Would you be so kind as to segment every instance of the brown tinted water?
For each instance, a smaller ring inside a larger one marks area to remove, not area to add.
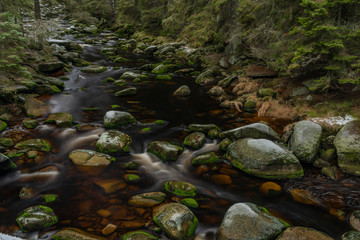
[[[139,93],[131,97],[115,97],[113,93],[123,88],[101,81],[108,77],[119,78],[124,71],[133,70],[146,63],[154,63],[155,59],[139,57],[126,52],[121,52],[124,57],[131,59],[126,65],[114,64],[106,59],[100,52],[102,45],[90,45],[84,48],[83,58],[95,64],[109,66],[106,72],[94,74],[83,73],[77,66],[67,76],[71,79],[65,82],[66,87],[65,91],[48,99],[52,112],[67,112],[73,114],[75,123],[89,123],[101,126],[105,113],[111,109],[111,105],[119,105],[118,110],[131,112],[139,122],[133,126],[122,130],[133,138],[131,154],[116,156],[116,161],[107,167],[91,169],[74,166],[68,157],[69,152],[77,148],[93,149],[96,141],[105,129],[99,128],[81,133],[73,129],[58,129],[51,125],[43,125],[33,130],[26,130],[14,125],[4,135],[10,134],[15,129],[27,138],[42,138],[48,140],[54,148],[51,153],[43,153],[37,161],[24,160],[20,157],[13,160],[19,165],[18,169],[0,177],[1,192],[0,197],[0,232],[15,234],[30,239],[30,235],[20,234],[15,219],[21,211],[27,207],[43,203],[40,195],[49,193],[58,195],[58,199],[49,205],[59,217],[59,223],[49,230],[73,227],[101,236],[101,231],[109,222],[119,227],[108,239],[118,239],[121,234],[137,229],[153,230],[152,209],[144,209],[132,207],[127,204],[128,199],[135,194],[152,191],[164,191],[163,184],[169,180],[180,180],[192,183],[200,190],[196,199],[201,207],[192,210],[200,221],[195,235],[206,234],[207,239],[215,239],[214,235],[227,209],[233,204],[239,202],[251,202],[268,208],[270,212],[295,226],[311,227],[324,232],[337,239],[348,229],[347,216],[353,210],[359,208],[360,182],[357,178],[346,176],[340,181],[334,181],[322,176],[318,170],[305,165],[305,175],[302,179],[274,181],[283,187],[283,191],[275,196],[264,195],[259,190],[260,186],[268,181],[249,176],[229,166],[225,162],[217,166],[203,167],[191,167],[191,159],[199,153],[218,150],[218,142],[208,139],[206,145],[198,151],[185,150],[176,163],[164,163],[144,152],[148,143],[155,140],[165,140],[181,144],[187,133],[183,131],[189,123],[213,123],[225,130],[264,120],[280,133],[286,123],[272,119],[261,119],[252,114],[239,113],[233,110],[226,110],[219,107],[219,103],[206,94],[209,88],[196,85],[192,77],[175,75],[172,81],[158,81],[153,77],[146,83],[135,83],[129,82],[129,86],[136,86]],[[107,194],[100,186],[104,180],[121,182],[121,187],[116,191]],[[187,84],[193,93],[187,98],[176,98],[172,94],[179,86]],[[302,199],[302,203],[294,201],[290,193],[293,189],[298,190],[314,200],[310,204]],[[35,196],[29,199],[19,199],[19,193],[22,187],[32,188]],[[139,183],[125,183],[124,174],[137,174],[142,178]],[[141,132],[149,123],[158,119],[165,120],[166,125],[152,126],[150,132]],[[136,170],[126,170],[124,164],[130,161],[137,161],[143,166]],[[97,212],[104,209],[111,212],[111,216],[103,217]],[[82,107],[98,107],[97,111],[82,111]],[[180,200],[169,195],[165,201],[170,202]],[[52,234],[46,234],[43,239],[49,238]],[[111,68],[115,66],[119,66],[118,71]],[[342,216],[340,210],[344,212]]]

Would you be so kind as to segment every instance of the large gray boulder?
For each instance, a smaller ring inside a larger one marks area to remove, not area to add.
[[[295,125],[293,133],[290,140],[290,149],[299,160],[303,162],[309,163],[313,163],[317,154],[319,150],[321,137],[322,133],[322,129],[320,125],[309,121],[301,121]]]
[[[273,216],[268,213],[267,209],[264,208],[251,203],[237,203],[229,208],[225,215],[220,227],[217,232],[217,240],[233,240],[237,239],[246,240],[270,240],[274,239],[284,230],[289,226],[279,219]]]
[[[78,149],[69,153],[69,157],[73,162],[76,165],[93,167],[94,166],[107,166],[113,161],[115,161],[115,158],[109,155],[90,150],[82,149]]]
[[[356,120],[348,123],[338,132],[334,141],[334,145],[335,145],[338,157],[338,164],[341,169],[346,172],[357,175],[360,175],[360,120]]]
[[[104,128],[119,128],[136,122],[136,120],[131,114],[127,112],[117,111],[109,111],[105,114],[104,119],[104,124],[103,122]]]
[[[233,141],[243,138],[251,138],[258,139],[260,138],[272,140],[280,140],[280,139],[277,133],[270,127],[264,124],[260,123],[255,123],[249,125],[230,130],[220,133],[220,137],[223,138],[228,138],[232,140]]]
[[[157,225],[159,225],[161,229],[165,232],[168,237],[175,240],[186,240],[191,239],[196,229],[198,224],[198,220],[194,214],[185,206],[181,204],[177,203],[171,203],[169,204],[163,205],[156,209],[155,210],[153,215],[153,219]]]
[[[236,141],[229,145],[227,152],[227,158],[233,166],[251,175],[267,179],[299,178],[303,176],[303,169],[298,159],[288,150],[279,146],[273,142],[266,139],[257,139],[245,138]]]
[[[104,132],[100,137],[96,144],[96,146],[97,150],[103,153],[112,153],[116,154],[123,153],[128,153],[129,151],[129,146],[132,142],[132,140],[130,136],[126,134],[116,130],[111,130]]]

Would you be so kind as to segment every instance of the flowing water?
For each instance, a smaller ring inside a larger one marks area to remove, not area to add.
[[[12,127],[5,135],[14,130],[32,138],[42,138],[48,140],[54,149],[51,153],[41,155],[41,160],[28,162],[21,159],[14,160],[20,168],[0,177],[0,226],[0,232],[14,234],[16,224],[15,219],[24,208],[42,203],[41,195],[48,193],[59,195],[57,201],[49,204],[60,219],[55,228],[70,227],[79,228],[100,236],[101,230],[110,222],[120,227],[108,239],[117,239],[123,233],[137,229],[152,229],[151,219],[152,209],[139,209],[127,205],[127,199],[138,193],[153,191],[164,191],[163,187],[164,181],[179,180],[190,182],[198,188],[199,194],[196,198],[201,206],[193,211],[200,221],[195,235],[207,237],[203,239],[215,239],[214,235],[227,209],[233,204],[239,202],[251,202],[268,208],[270,212],[295,226],[307,226],[325,232],[337,239],[349,228],[347,221],[333,214],[342,209],[346,214],[359,207],[359,192],[360,182],[356,179],[348,176],[341,181],[332,181],[321,175],[319,171],[310,166],[305,166],[305,178],[298,180],[290,180],[276,181],[285,190],[278,196],[267,196],[260,193],[259,188],[266,181],[246,175],[224,163],[214,167],[191,167],[191,159],[200,153],[218,150],[218,141],[207,139],[206,145],[198,151],[185,150],[175,163],[164,163],[144,151],[148,143],[155,140],[167,140],[181,144],[187,133],[183,131],[189,123],[213,123],[226,130],[262,120],[268,121],[272,127],[280,132],[285,123],[270,119],[259,119],[255,115],[240,113],[220,108],[218,102],[207,95],[208,88],[196,86],[192,77],[177,75],[170,81],[152,79],[145,83],[137,83],[129,82],[129,86],[136,86],[139,94],[129,97],[115,97],[113,93],[123,88],[101,81],[109,77],[119,78],[124,71],[132,71],[147,63],[155,63],[156,59],[140,57],[127,52],[121,52],[122,56],[132,60],[123,64],[114,64],[100,53],[101,48],[115,45],[116,41],[110,41],[105,44],[84,45],[82,58],[94,64],[107,66],[108,70],[102,73],[82,73],[80,67],[75,67],[66,76],[71,79],[65,82],[66,87],[64,92],[45,99],[50,106],[50,112],[67,112],[73,115],[75,123],[87,123],[95,126],[92,130],[80,132],[73,128],[59,129],[52,125],[43,124],[34,130],[27,130],[18,125]],[[81,148],[93,149],[96,141],[104,130],[101,126],[105,113],[111,109],[111,105],[119,105],[117,110],[131,112],[139,122],[135,125],[121,130],[131,136],[133,140],[130,154],[116,156],[116,161],[107,167],[91,169],[74,166],[68,157],[70,151]],[[96,183],[104,179],[123,179],[124,174],[136,173],[143,179],[137,184],[128,183],[126,187],[114,193],[106,194]],[[319,201],[318,206],[301,204],[292,200],[289,190],[294,188],[311,190]],[[193,93],[187,98],[176,98],[172,94],[179,86],[187,84]],[[33,188],[33,197],[29,199],[19,199],[19,192],[22,187]],[[141,164],[140,170],[126,170],[123,164],[133,160]],[[140,131],[156,119],[164,120],[166,124],[152,127],[150,132]],[[229,175],[232,182],[225,185],[215,179],[215,175]],[[96,214],[99,209],[109,209],[113,215],[106,219]],[[84,107],[98,108],[96,111],[83,111]],[[17,230],[17,235],[29,239],[35,236],[20,234]],[[167,202],[179,200],[168,196]],[[42,237],[47,239],[51,234]]]

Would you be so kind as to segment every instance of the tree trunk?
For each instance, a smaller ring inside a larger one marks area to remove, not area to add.
[[[37,20],[41,20],[41,15],[40,4],[40,0],[34,0],[34,5],[35,19]]]

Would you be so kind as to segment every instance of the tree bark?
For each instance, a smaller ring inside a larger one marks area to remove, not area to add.
[[[37,20],[41,20],[41,13],[40,4],[40,0],[34,0],[34,5],[35,19]]]

